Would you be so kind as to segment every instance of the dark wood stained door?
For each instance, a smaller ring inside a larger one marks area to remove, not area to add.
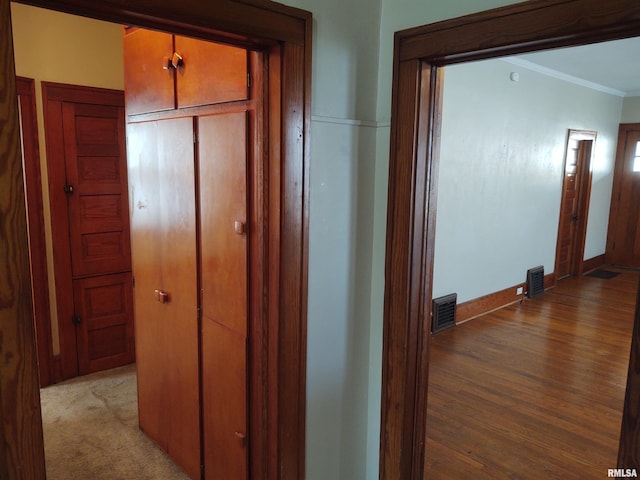
[[[182,118],[152,122],[128,124],[128,153],[131,202],[131,215],[133,266],[135,281],[136,341],[137,354],[139,417],[140,427],[193,479],[200,478],[199,349],[197,307],[197,258],[193,118]]]
[[[118,91],[57,84],[43,83],[46,110],[45,121],[47,144],[57,307],[61,356],[61,379],[128,364],[135,360],[133,336],[134,324],[131,296],[131,283],[124,283],[120,277],[120,298],[115,302],[113,289],[95,287],[100,284],[111,284],[115,274],[130,274],[131,266],[123,93]],[[96,315],[108,313],[97,305],[116,304],[124,309],[117,321],[97,320]]]
[[[126,165],[124,109],[118,107],[64,103],[63,116],[66,172],[68,193],[72,270],[74,278],[131,271],[131,263]]]
[[[247,302],[248,275],[247,236],[252,233],[247,230],[247,112],[238,112],[199,118],[199,168],[201,247],[203,425],[205,472],[206,480],[246,479],[248,471],[247,386]]]
[[[607,262],[630,266],[640,267],[640,124],[630,124],[620,126],[613,185],[607,248]]]
[[[590,186],[590,163],[593,141],[573,139],[570,133],[567,146],[560,214],[555,270],[557,278],[581,274],[584,252],[584,248]]]

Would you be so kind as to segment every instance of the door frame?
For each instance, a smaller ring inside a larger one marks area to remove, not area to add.
[[[433,262],[434,256],[437,177],[442,94],[444,79],[442,66],[557,47],[563,47],[640,35],[640,4],[634,0],[613,0],[606,2],[591,0],[531,0],[395,33],[394,49],[385,283],[380,478],[386,480],[415,480],[424,478],[429,349]],[[640,314],[637,310],[618,462],[621,467],[639,467],[640,417],[634,414],[640,394],[640,367],[635,359],[640,353]]]
[[[39,146],[35,84],[33,79],[21,77],[16,77],[17,92],[20,100],[20,111],[24,168],[25,190],[28,219],[28,230],[34,317],[38,358],[39,383],[41,388],[53,383],[53,362],[48,273],[46,248],[42,183]]]
[[[574,232],[572,236],[573,248],[569,262],[569,275],[580,276],[584,269],[584,255],[592,179],[591,162],[598,132],[593,131],[569,129],[565,150],[565,157],[563,165],[563,171],[562,193],[560,207],[560,213],[555,263],[556,281],[558,277],[558,267],[560,262],[561,242],[561,227],[564,219],[563,215],[565,203],[566,166],[572,141],[583,142],[591,142],[591,146],[589,156],[583,160],[580,156],[580,146],[577,153],[579,162],[576,176],[577,186],[576,190],[577,198],[577,218]]]
[[[264,292],[263,330],[260,344],[252,345],[250,354],[265,360],[261,373],[263,379],[256,406],[261,413],[260,434],[252,461],[253,477],[258,478],[296,480],[304,477],[305,435],[307,269],[308,261],[308,237],[309,145],[312,17],[309,12],[263,0],[254,0],[175,3],[169,0],[154,0],[136,3],[107,0],[100,2],[85,0],[29,0],[22,3],[123,24],[130,24],[210,40],[225,42],[267,52],[269,87],[266,97],[268,144],[264,146],[269,158],[269,198],[265,199],[265,212],[271,220],[264,235],[271,253],[261,273],[269,289]],[[16,307],[9,311],[13,320],[5,330],[19,340],[4,344],[5,352],[20,362],[20,368],[0,366],[2,402],[0,436],[0,476],[10,478],[44,478],[44,459],[37,390],[29,387],[37,377],[29,301],[18,296],[16,291],[0,281],[0,298],[6,295]],[[4,53],[3,85],[8,85],[7,98],[0,98],[0,117],[16,122],[15,104],[14,69],[10,28],[0,29],[0,48]],[[21,171],[17,140],[14,135],[0,142],[0,158],[7,158],[12,171]],[[6,234],[0,231],[0,244],[22,245],[23,229],[17,221]],[[24,260],[17,258],[9,280],[26,285]],[[24,207],[24,198],[13,191],[9,201],[19,210]],[[0,0],[2,19],[10,19],[9,0]],[[10,184],[13,178],[3,174],[0,168],[0,184]],[[15,412],[15,404],[32,406]],[[25,474],[25,464],[32,470]],[[16,388],[24,383],[28,388]]]

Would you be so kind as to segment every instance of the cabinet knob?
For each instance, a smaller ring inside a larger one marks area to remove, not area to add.
[[[160,303],[164,304],[169,302],[170,298],[169,293],[162,290],[160,290],[156,289],[155,292],[156,300]]]
[[[246,233],[246,226],[244,222],[240,221],[235,221],[234,224],[234,230],[235,234],[240,235],[245,235]]]
[[[237,431],[234,432],[234,433],[237,438],[241,441],[243,447],[247,446],[246,445],[246,436],[244,433]]]

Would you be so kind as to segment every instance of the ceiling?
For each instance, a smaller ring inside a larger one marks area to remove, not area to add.
[[[509,57],[507,60],[518,65],[570,80],[605,91],[620,96],[640,96],[640,38],[631,38],[576,47],[558,49],[520,55],[516,57]]]

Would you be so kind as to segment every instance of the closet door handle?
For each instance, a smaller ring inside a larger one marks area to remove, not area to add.
[[[234,432],[234,433],[237,438],[240,439],[241,442],[243,447],[247,446],[246,445],[246,436],[244,433],[237,431]]]
[[[164,304],[169,302],[170,298],[169,293],[162,290],[160,290],[156,289],[155,292],[156,300],[160,303]]]

